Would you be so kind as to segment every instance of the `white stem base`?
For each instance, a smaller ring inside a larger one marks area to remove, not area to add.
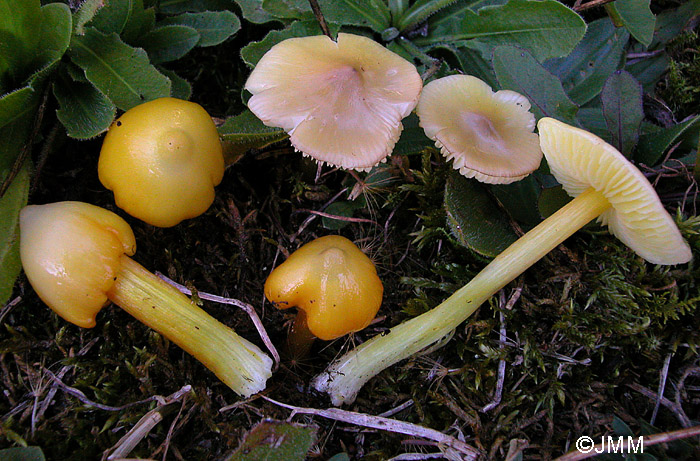
[[[610,204],[603,195],[592,189],[588,189],[565,206],[519,239],[499,255],[467,284],[432,310],[402,323],[391,329],[389,333],[372,338],[335,361],[321,374],[314,378],[312,385],[316,390],[329,393],[333,404],[337,406],[354,401],[361,387],[371,378],[386,368],[399,361],[408,358],[442,338],[464,321],[485,301],[578,230],[609,208]]]

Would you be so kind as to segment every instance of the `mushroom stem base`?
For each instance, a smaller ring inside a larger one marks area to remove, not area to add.
[[[223,382],[237,393],[245,397],[265,389],[266,380],[271,376],[272,360],[259,348],[237,334],[230,328],[216,320],[192,302],[187,296],[154,275],[126,255],[121,257],[121,269],[112,288],[108,293],[109,299],[140,321],[169,339],[193,356],[213,372]]]
[[[596,218],[611,206],[607,199],[591,187],[520,238],[500,254],[467,284],[456,292],[434,309],[404,322],[390,330],[388,334],[376,336],[335,361],[321,374],[314,378],[312,385],[319,391],[329,393],[334,405],[353,402],[363,384],[389,366],[413,355],[444,337],[470,316],[479,306],[587,223]]]

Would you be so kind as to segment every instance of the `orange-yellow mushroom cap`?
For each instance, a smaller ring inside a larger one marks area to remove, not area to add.
[[[308,243],[297,250],[283,263],[274,269],[266,281],[264,290],[266,298],[280,308],[297,307],[305,311],[309,330],[317,337],[324,340],[330,340],[365,328],[376,315],[382,301],[383,287],[372,261],[347,238],[340,236],[325,236]]]
[[[117,215],[100,207],[80,202],[60,202],[51,204],[26,206],[20,213],[20,255],[24,271],[39,297],[62,318],[81,327],[91,328],[95,326],[95,317],[108,301],[107,293],[111,288],[120,269],[120,259],[123,254],[133,255],[136,248],[134,235],[129,225]]]
[[[527,98],[513,91],[501,90],[494,93],[489,85],[475,77],[466,75],[453,75],[432,81],[425,86],[416,109],[422,127],[428,137],[432,139],[445,157],[453,160],[453,167],[463,175],[487,183],[510,183],[523,178],[539,167],[542,157],[537,134],[533,133],[535,122],[534,116],[529,110],[531,106]]]
[[[422,81],[414,65],[369,38],[340,32],[335,42],[326,36],[313,36],[287,39],[271,48],[260,60],[246,82],[245,89],[253,94],[248,103],[250,110],[268,126],[280,127],[289,133],[292,146],[319,161],[344,168],[363,170],[368,169],[382,161],[390,154],[403,128],[401,120],[411,113],[417,102],[422,88]]]
[[[569,195],[576,197],[586,190],[592,188],[604,195],[612,207],[600,215],[598,221],[608,226],[610,232],[643,258],[652,263],[670,265],[688,262],[692,257],[691,249],[682,236],[674,221],[664,208],[653,187],[640,171],[612,146],[593,134],[551,118],[542,118],[538,123],[541,145],[551,171]]]
[[[98,165],[99,179],[106,188],[113,191],[117,205],[131,215],[153,225],[161,227],[171,227],[186,219],[198,216],[208,209],[215,197],[214,187],[222,181],[224,170],[222,148],[216,127],[208,113],[198,104],[173,98],[161,98],[137,106],[129,110],[113,123],[104,139]]]

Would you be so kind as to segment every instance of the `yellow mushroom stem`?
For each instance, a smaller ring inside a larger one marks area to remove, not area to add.
[[[335,361],[321,374],[314,379],[313,386],[319,391],[329,393],[334,406],[352,402],[363,385],[371,378],[394,363],[407,358],[435,343],[448,334],[475,312],[480,305],[538,261],[578,230],[610,208],[611,204],[603,194],[590,188],[520,238],[500,254],[467,284],[453,294],[434,309],[391,328],[390,333],[375,336]]]
[[[213,318],[178,290],[154,275],[128,256],[122,255],[120,260],[121,266],[113,286],[106,294],[109,299],[137,319],[169,339],[194,357],[209,369],[223,382],[234,391],[244,396],[248,396],[264,389],[266,381],[271,375],[272,360],[255,345],[238,335],[230,328]]]

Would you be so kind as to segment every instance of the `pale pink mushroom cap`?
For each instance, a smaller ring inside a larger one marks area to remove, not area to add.
[[[530,112],[530,103],[524,96],[509,90],[501,90],[494,93],[489,85],[474,76],[453,75],[432,81],[425,86],[416,109],[420,121],[420,125],[448,160],[453,160],[453,167],[463,175],[486,183],[505,184],[520,180],[539,167],[542,157],[537,135],[533,132],[535,125],[534,115]]]
[[[416,105],[422,88],[422,81],[414,65],[369,38],[340,32],[335,42],[326,36],[314,36],[288,39],[272,47],[259,61],[246,83],[245,88],[253,94],[248,103],[250,110],[268,126],[280,127],[289,133],[292,145],[301,152],[321,162],[349,169],[366,170],[384,160],[391,152],[403,128],[401,120],[409,114]]]
[[[653,187],[640,171],[618,151],[600,138],[584,130],[573,127],[551,118],[542,118],[538,123],[541,145],[551,171],[569,195],[576,196],[591,187],[605,196],[612,206],[597,219],[608,227],[610,232],[643,258],[652,263],[668,265],[688,262],[692,257],[691,249],[682,236],[673,219],[664,208]]]

